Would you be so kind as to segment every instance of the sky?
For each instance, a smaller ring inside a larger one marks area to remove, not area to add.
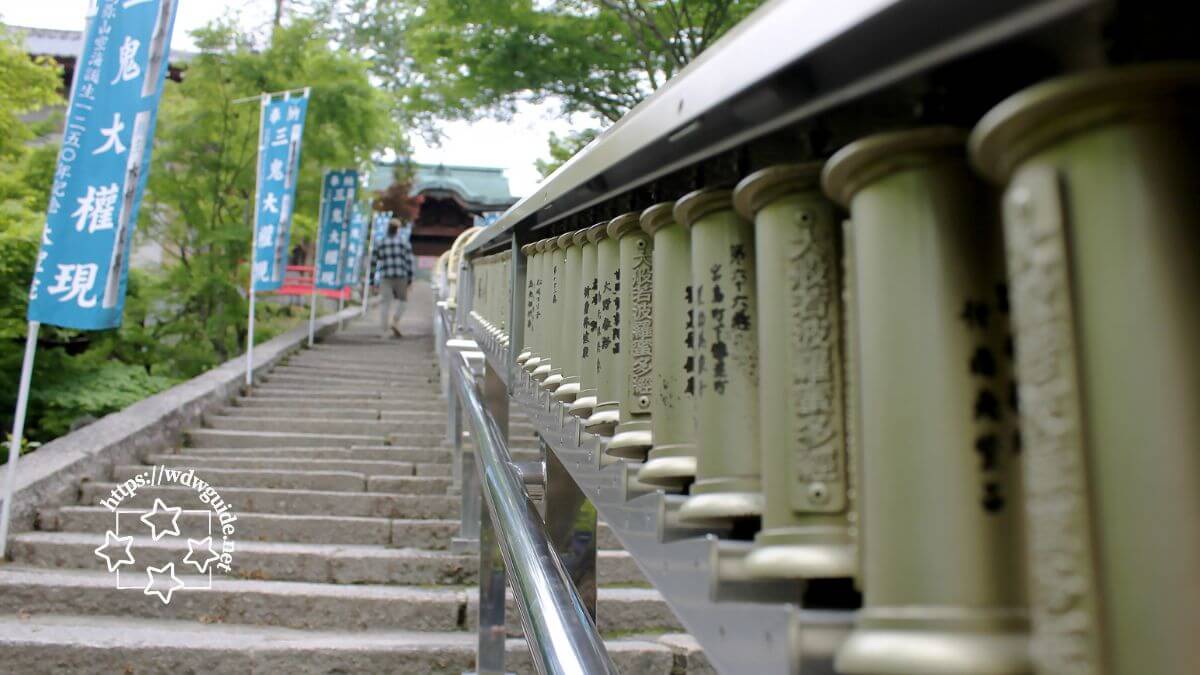
[[[535,160],[548,157],[546,139],[551,131],[562,135],[571,129],[587,125],[584,118],[567,119],[559,113],[555,105],[540,106],[524,105],[512,121],[447,122],[440,125],[442,135],[441,144],[435,147],[415,133],[410,140],[414,147],[414,160],[424,163],[465,164],[504,168],[514,196],[527,196],[533,192],[540,177],[534,166]],[[195,48],[189,32],[230,11],[239,12],[241,25],[248,30],[257,31],[266,28],[272,19],[274,2],[270,0],[184,0],[180,6],[171,48],[187,50]],[[82,31],[88,0],[0,0],[0,22],[16,25]]]

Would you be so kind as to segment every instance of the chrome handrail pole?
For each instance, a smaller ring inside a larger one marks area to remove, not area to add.
[[[551,544],[544,524],[535,507],[526,495],[520,478],[509,464],[511,460],[500,427],[486,412],[470,366],[461,355],[453,368],[452,380],[471,430],[476,447],[482,490],[491,515],[532,656],[539,673],[550,675],[618,673],[579,593]]]

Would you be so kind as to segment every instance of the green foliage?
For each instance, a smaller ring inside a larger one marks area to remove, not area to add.
[[[374,150],[399,141],[390,117],[390,99],[371,84],[365,62],[332,47],[326,34],[311,20],[301,19],[275,30],[269,48],[258,51],[229,25],[217,24],[196,34],[202,53],[191,62],[182,84],[168,86],[161,109],[154,160],[142,222],[145,235],[160,244],[173,264],[164,272],[162,300],[173,320],[156,328],[155,338],[179,345],[175,356],[184,372],[193,373],[242,352],[247,312],[245,290],[248,274],[259,106],[233,103],[235,99],[257,93],[311,87],[293,229],[293,243],[315,237],[322,174],[325,169],[365,164]]]
[[[331,46],[328,34],[312,21],[298,20],[276,30],[266,49],[255,47],[229,24],[218,23],[197,33],[202,53],[189,63],[182,84],[168,82],[161,107],[149,185],[139,220],[138,237],[159,243],[165,249],[163,270],[131,270],[122,326],[116,331],[86,332],[42,326],[25,435],[36,444],[172,386],[243,352],[247,317],[246,293],[259,107],[253,103],[235,106],[231,100],[260,92],[312,87],[302,158],[293,243],[315,234],[321,175],[326,168],[363,165],[373,151],[389,145],[402,148],[403,140],[392,121],[392,98],[370,83],[366,62]],[[18,113],[64,102],[53,94],[59,77],[55,67],[30,61],[10,37],[0,36],[0,259],[0,382],[0,426],[10,427],[26,331],[27,291],[36,256],[57,154],[57,142],[33,146],[28,142],[60,127],[60,119],[25,125]],[[308,309],[259,301],[256,308],[256,341],[262,342],[304,321]],[[10,92],[9,82],[19,82],[23,92]]]
[[[518,101],[540,101],[551,95],[562,101],[565,113],[584,112],[615,122],[762,3],[759,0],[392,0],[325,0],[326,16],[340,18],[340,41],[371,60],[374,74],[402,95],[412,114],[467,119],[483,114],[506,116]]]
[[[0,26],[0,108],[0,161],[17,158],[24,154],[24,144],[33,138],[32,130],[22,121],[21,116],[59,101],[58,91],[60,84],[59,68],[53,61],[44,58],[32,59],[25,53],[21,38]]]
[[[550,160],[535,160],[536,167],[543,177],[548,176],[595,139],[599,135],[600,129],[587,129],[571,131],[561,137],[551,131],[548,141]]]

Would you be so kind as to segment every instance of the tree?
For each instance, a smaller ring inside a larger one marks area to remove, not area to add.
[[[160,244],[173,263],[166,272],[166,299],[173,307],[173,320],[156,326],[155,337],[176,345],[175,359],[185,373],[193,374],[241,352],[245,343],[247,266],[250,245],[259,106],[233,103],[235,99],[260,92],[312,87],[293,225],[293,243],[315,236],[323,170],[365,164],[376,149],[403,143],[390,119],[390,99],[371,84],[364,61],[334,48],[321,28],[309,19],[294,20],[274,31],[268,48],[258,51],[229,24],[216,24],[195,34],[202,52],[190,62],[182,84],[168,86],[161,108],[154,160],[142,221],[146,236]]]
[[[535,164],[537,169],[544,178],[556,170],[595,139],[600,133],[599,129],[590,128],[569,132],[561,137],[552,131],[548,139],[550,160],[537,160]]]
[[[540,102],[551,96],[561,101],[565,113],[591,113],[607,121],[616,121],[761,4],[761,0],[484,0],[325,0],[324,16],[338,18],[341,42],[371,60],[374,74],[403,96],[413,115],[426,121],[432,117],[469,119],[480,115],[507,116],[519,101]]]

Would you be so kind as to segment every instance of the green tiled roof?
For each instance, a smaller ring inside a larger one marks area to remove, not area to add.
[[[432,192],[453,192],[464,202],[473,207],[485,210],[502,210],[515,203],[516,198],[512,196],[507,179],[501,168],[436,164],[416,164],[412,191],[413,195]],[[392,183],[394,163],[380,163],[375,165],[370,177],[369,190],[382,190]]]

